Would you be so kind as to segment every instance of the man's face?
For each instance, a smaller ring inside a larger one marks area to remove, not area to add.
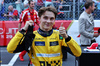
[[[40,17],[39,16],[40,23],[40,27],[42,30],[47,31],[51,30],[54,24],[55,20],[55,14],[53,12],[47,11]]]
[[[35,3],[31,1],[29,5],[30,8],[33,9],[34,9]]]
[[[93,12],[96,7],[95,8],[95,3],[93,3],[93,6],[91,8],[91,12]]]
[[[10,5],[8,8],[9,11],[13,11],[13,6]]]

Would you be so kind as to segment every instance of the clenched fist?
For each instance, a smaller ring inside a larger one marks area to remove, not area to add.
[[[26,23],[24,27],[22,28],[25,30],[27,30],[30,24],[31,27],[33,25],[33,21],[31,20],[28,21],[26,21]]]
[[[59,28],[59,31],[62,37],[64,38],[68,38],[68,36],[66,32],[65,27],[64,28],[63,24],[62,22]]]

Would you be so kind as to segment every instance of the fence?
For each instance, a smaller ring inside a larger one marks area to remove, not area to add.
[[[84,9],[84,3],[86,2],[80,2],[80,0],[74,1],[76,0],[73,0],[73,3],[71,0],[67,1],[69,0],[66,0],[61,4],[56,1],[52,0],[52,2],[45,2],[45,1],[39,6],[37,2],[36,5],[34,9],[38,11],[40,8],[41,7],[43,6],[46,7],[51,5],[55,7],[56,9],[57,7],[58,12],[62,12],[64,13],[59,13],[57,17],[57,20],[73,20],[73,19],[77,20],[78,19],[80,15],[84,10],[83,7]],[[5,3],[4,1],[4,4],[0,5],[1,8],[0,11],[1,9],[0,14],[0,21],[4,21],[2,20],[6,21],[7,19],[7,17],[3,17],[3,13],[7,13],[8,11],[8,7],[9,5],[13,5],[13,7],[19,11],[19,15],[21,12],[21,11],[25,9],[24,4],[23,2],[22,2],[18,4],[15,3],[17,2],[6,3],[8,2]],[[100,10],[98,10],[98,8],[94,11],[93,15],[95,20],[96,18],[96,20],[100,19]],[[62,6],[62,8],[59,7]]]

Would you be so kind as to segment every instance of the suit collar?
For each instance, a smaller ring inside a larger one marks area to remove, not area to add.
[[[88,15],[84,10],[84,12],[86,16],[86,18],[90,24],[93,24],[93,21],[92,23],[89,17],[89,13]],[[92,15],[91,13],[90,15]]]
[[[39,28],[37,31],[39,34],[45,37],[49,36],[53,33],[53,29],[49,31],[44,31]]]

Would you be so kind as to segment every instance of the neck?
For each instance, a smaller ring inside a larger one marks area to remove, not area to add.
[[[49,29],[45,29],[39,28],[42,30],[46,32],[51,31]]]
[[[50,29],[43,29],[40,24],[40,29],[47,32],[51,30],[52,30],[52,28]]]
[[[49,30],[43,30],[40,28],[41,31],[45,32],[49,32],[53,29]]]
[[[87,14],[91,14],[91,11],[88,9],[85,10],[85,11]]]
[[[37,30],[39,34],[45,37],[50,36],[53,32],[53,30],[45,31],[40,28]]]
[[[32,11],[33,9],[29,7],[29,10]]]

